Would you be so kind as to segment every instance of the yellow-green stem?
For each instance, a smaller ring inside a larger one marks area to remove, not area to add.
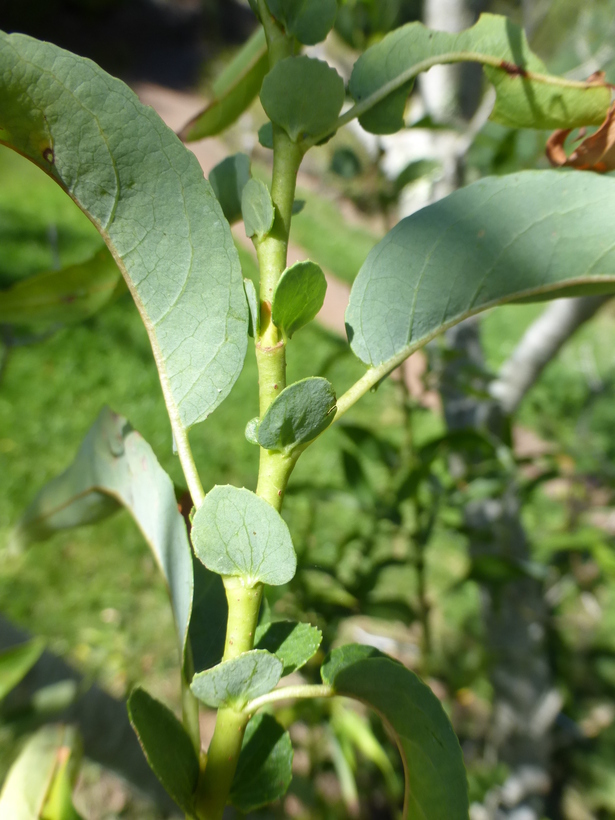
[[[298,171],[304,151],[289,139],[283,130],[273,125],[274,156],[271,195],[275,211],[274,225],[268,235],[255,243],[260,270],[261,333],[256,340],[256,354],[259,373],[259,396],[261,417],[286,385],[285,341],[271,320],[271,303],[276,286],[286,266],[288,241]],[[232,784],[248,719],[247,713],[230,708],[221,708],[218,712],[214,734],[208,752],[206,767],[199,784],[196,803],[197,816],[202,820],[221,820]],[[254,637],[263,585],[248,590],[238,579],[224,578],[229,608],[226,642],[223,660],[229,660],[253,648]],[[287,482],[297,458],[261,449],[257,494],[279,511],[281,507]],[[270,14],[264,0],[257,0],[267,39],[271,66],[293,53],[294,45],[292,39],[285,36]]]
[[[199,784],[196,803],[197,816],[203,820],[221,820],[228,798],[240,753],[245,729],[249,719],[248,715],[231,707],[218,709],[214,734],[208,751],[206,767]],[[262,584],[248,589],[239,578],[224,577],[224,582],[229,612],[223,661],[228,661],[253,648],[254,637],[262,595]]]

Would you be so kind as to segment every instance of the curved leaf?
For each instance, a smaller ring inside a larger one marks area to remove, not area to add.
[[[42,327],[80,322],[94,314],[112,298],[122,280],[120,271],[108,250],[105,248],[84,262],[58,270],[45,271],[18,282],[6,290],[0,290],[0,324],[24,325]]]
[[[12,820],[80,820],[66,792],[73,785],[80,756],[80,744],[75,728],[57,725],[48,725],[38,730],[28,741],[9,771],[0,794],[0,817]]]
[[[371,647],[351,645],[333,651],[321,669],[323,682],[333,687],[336,694],[359,699],[377,711],[388,724],[394,735],[403,761],[406,787],[403,820],[468,820],[468,799],[466,778],[460,746],[441,704],[429,688],[411,671]]]
[[[11,648],[0,653],[0,701],[21,681],[38,660],[44,650],[44,643],[39,637],[27,642]]]
[[[259,93],[263,79],[268,70],[267,50],[264,30],[260,26],[235,56],[213,84],[213,98],[204,110],[187,123],[179,133],[181,139],[188,142],[219,134],[235,122],[250,105]]]
[[[306,137],[315,136],[330,127],[335,121],[343,105],[345,93],[343,80],[336,70],[325,62],[302,55],[294,57],[289,57],[277,63],[264,79],[260,96],[263,107],[271,121],[284,129],[294,142],[299,142]]]
[[[285,584],[294,576],[296,568],[296,557],[288,527],[277,511],[261,498],[247,489],[227,485],[214,487],[208,494],[193,518],[192,539],[196,555],[209,569],[222,575],[241,577],[248,587],[260,582],[273,585]]]
[[[207,417],[227,396],[241,370],[247,346],[248,317],[239,262],[228,225],[196,159],[150,107],[142,105],[130,89],[91,62],[56,47],[19,34],[0,34],[0,95],[2,102],[0,141],[29,158],[61,185],[98,228],[124,275],[148,331],[169,412],[187,428]]]
[[[458,34],[429,30],[420,23],[410,23],[394,31],[366,51],[355,64],[348,87],[355,101],[364,107],[360,122],[366,130],[380,134],[393,133],[404,126],[403,117],[406,100],[416,76],[436,64],[462,62],[477,62],[483,65],[488,78],[495,86],[497,97],[491,119],[515,127],[549,128],[570,128],[582,125],[601,124],[610,102],[610,89],[600,80],[585,83],[549,76],[545,64],[530,51],[524,31],[504,16],[483,14],[473,27]]]
[[[131,693],[127,705],[130,721],[136,733],[146,758],[151,768],[174,801],[188,814],[192,814],[194,807],[194,795],[197,787],[199,775],[199,761],[189,736],[181,723],[167,707],[152,697],[144,689],[136,688]]]
[[[499,178],[485,178],[402,220],[369,254],[353,286],[346,315],[348,335],[354,352],[367,364],[386,372],[444,329],[488,307],[511,301],[534,301],[558,296],[615,291],[615,253],[611,215],[615,202],[615,186],[612,179],[570,171],[530,171]]]
[[[250,720],[246,728],[241,751],[230,795],[230,802],[243,813],[248,813],[267,805],[285,794],[292,779],[293,749],[289,733],[269,714],[259,713]]]
[[[310,377],[294,383],[285,388],[269,407],[263,417],[258,427],[257,436],[259,444],[266,449],[289,453],[296,447],[312,441],[332,423],[336,412],[336,397],[334,389],[329,381],[320,377]]]
[[[151,448],[138,432],[132,429],[126,419],[105,407],[86,436],[75,459],[65,472],[50,481],[38,494],[18,522],[14,538],[18,544],[26,544],[30,541],[46,539],[57,531],[92,522],[115,510],[120,503],[129,511],[144,535],[162,572],[169,590],[180,646],[185,647],[192,603],[193,585],[192,556],[184,521],[179,512],[171,479],[160,466]]]
[[[206,705],[213,708],[226,707],[242,708],[250,700],[267,693],[275,687],[281,678],[283,667],[282,661],[274,655],[264,650],[251,650],[195,675],[192,681],[191,690],[196,697]]]

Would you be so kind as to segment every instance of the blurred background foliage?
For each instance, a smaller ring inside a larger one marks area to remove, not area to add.
[[[544,816],[572,820],[615,817],[615,433],[615,325],[609,303],[548,366],[514,418],[511,439],[497,442],[487,429],[448,433],[440,405],[415,398],[399,380],[387,380],[302,458],[292,480],[285,511],[299,556],[299,571],[290,586],[272,590],[268,604],[277,615],[312,621],[324,631],[323,649],[344,640],[371,642],[426,676],[451,715],[466,755],[472,801],[484,807],[507,777],[508,769],[492,752],[488,731],[493,695],[481,602],[485,588],[495,600],[513,578],[539,578],[548,607],[546,644],[550,669],[563,706],[554,726],[551,784]],[[0,415],[0,545],[7,544],[12,526],[36,490],[68,464],[103,403],[126,415],[149,443],[180,489],[182,480],[145,331],[128,296],[115,288],[86,315],[44,324],[1,324]],[[121,699],[137,681],[170,703],[178,703],[172,623],[163,584],[133,522],[123,512],[96,526],[60,534],[23,552],[0,549],[0,613],[47,640],[48,646]],[[0,26],[50,40],[91,58],[126,80],[206,93],[212,79],[254,27],[247,3],[230,0],[29,0],[0,8]],[[434,144],[446,134],[466,134],[468,116],[437,124],[422,107],[418,89],[407,113],[419,146],[391,171],[389,143],[367,141],[354,131],[338,136],[306,162],[298,195],[307,205],[295,218],[293,239],[299,249],[344,283],[351,283],[368,251],[410,203],[428,201],[443,172]],[[294,780],[284,804],[258,816],[310,818],[392,818],[401,783],[398,760],[378,722],[343,705],[309,703],[287,708],[280,717],[291,729],[296,751]],[[51,181],[24,160],[0,146],[0,289],[5,292],[32,276],[85,262],[101,248],[100,238],[88,221]],[[477,2],[471,8],[506,14],[526,25],[532,46],[554,71],[581,78],[601,69],[615,82],[614,0],[498,0]],[[257,414],[256,365],[249,353],[244,372],[224,407],[193,432],[194,451],[205,483],[254,485],[258,452],[242,436],[246,422]],[[499,496],[512,480],[519,491],[531,555],[529,563],[471,559],[464,510],[473,500]],[[513,131],[484,120],[470,140],[457,171],[460,185],[482,176],[545,166],[543,133]],[[351,65],[356,53],[396,26],[424,16],[420,0],[342,0],[327,56],[342,67]],[[297,335],[289,355],[289,379],[325,375],[341,393],[363,372],[339,335],[316,323]],[[91,764],[81,778],[79,804],[88,818],[157,818],[157,812]],[[485,379],[496,373],[543,307],[532,305],[501,308],[480,319]],[[0,768],[5,770],[33,719],[7,714],[0,728]],[[253,129],[265,120],[258,104],[227,135],[228,152],[254,147]],[[466,471],[451,470],[451,456],[470,452],[481,457]],[[422,375],[425,392],[437,396],[441,384],[434,370]],[[256,148],[253,169],[256,176],[267,174],[268,153]],[[251,254],[239,246],[245,276],[257,276]],[[449,356],[443,340],[433,344],[430,358]]]

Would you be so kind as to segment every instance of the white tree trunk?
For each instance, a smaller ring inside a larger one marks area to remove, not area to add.
[[[593,317],[602,305],[612,297],[602,295],[559,299],[552,302],[528,329],[510,357],[501,368],[497,378],[490,386],[490,393],[497,400],[505,414],[509,415],[515,412],[525,395],[534,384],[545,367],[580,326]]]

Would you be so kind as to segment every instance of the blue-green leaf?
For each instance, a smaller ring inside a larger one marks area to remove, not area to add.
[[[294,264],[285,270],[279,280],[275,290],[272,302],[272,322],[290,339],[295,332],[313,320],[321,309],[324,302],[327,287],[327,283],[323,270],[315,263],[308,260]]]
[[[322,632],[317,628],[309,624],[283,620],[263,623],[257,627],[255,635],[255,648],[264,649],[276,655],[283,663],[283,676],[290,674],[303,666],[317,652],[322,640]]]
[[[498,178],[485,178],[402,220],[369,254],[352,288],[346,319],[351,347],[363,362],[386,372],[447,327],[489,307],[512,301],[533,301],[560,296],[615,291],[615,256],[610,215],[615,204],[615,186],[612,179],[573,171],[531,171]]]
[[[307,443],[314,439],[332,423],[336,410],[336,396],[333,386],[326,379],[319,377],[311,377],[296,382],[284,389],[268,408],[258,427],[257,436],[260,445],[266,449],[289,453],[296,447]]]
[[[243,813],[248,813],[267,805],[285,794],[291,782],[293,753],[292,744],[289,734],[271,715],[260,713],[252,718],[247,726],[230,796],[231,803]]]
[[[601,124],[610,102],[610,92],[603,82],[582,83],[548,75],[545,65],[530,51],[524,31],[506,17],[484,13],[473,27],[457,34],[429,30],[420,23],[410,23],[395,30],[367,50],[355,64],[348,87],[354,99],[366,108],[359,121],[368,131],[381,134],[392,133],[403,127],[403,116],[407,98],[417,75],[439,63],[474,62],[482,64],[489,79],[495,86],[497,95],[496,104],[491,116],[496,121],[514,127],[528,127],[545,129],[570,128],[586,124]]]
[[[212,169],[209,176],[209,181],[225,216],[229,223],[233,224],[242,218],[241,206],[243,189],[250,179],[250,159],[245,153],[237,153],[226,158]]]
[[[321,672],[323,681],[332,687],[337,694],[359,699],[377,711],[387,722],[393,732],[404,763],[405,783],[404,820],[468,820],[468,799],[466,778],[460,746],[441,704],[429,688],[414,673],[371,647],[351,645],[333,651],[323,666]]]
[[[296,568],[296,557],[288,527],[277,511],[265,501],[247,489],[228,485],[213,487],[196,513],[193,521],[192,538],[196,555],[209,569],[222,575],[241,577],[247,586],[252,586],[259,582],[274,585],[286,584],[294,575]]]
[[[264,238],[272,228],[275,216],[274,208],[268,188],[261,180],[251,179],[246,184],[242,193],[241,209],[244,222],[246,235],[260,240]]]
[[[16,544],[24,546],[31,541],[48,539],[55,532],[98,520],[123,505],[136,521],[162,572],[170,594],[180,645],[185,647],[192,603],[193,585],[192,556],[184,521],[178,510],[173,483],[158,462],[151,448],[138,432],[132,429],[126,419],[105,407],[86,436],[72,464],[40,490],[19,521],[13,537]]]
[[[38,660],[44,650],[44,642],[37,638],[6,650],[0,653],[0,702],[21,681]]]
[[[151,108],[142,104],[128,87],[90,61],[24,35],[0,33],[0,96],[2,103],[0,141],[16,150],[47,172],[74,200],[99,230],[124,276],[147,328],[169,412],[186,428],[206,418],[227,396],[241,371],[247,347],[248,318],[238,255],[227,223],[197,161]]]
[[[181,723],[169,709],[140,688],[135,688],[131,693],[127,704],[130,721],[138,737],[141,746],[151,768],[174,801],[188,814],[192,814],[194,806],[194,795],[197,787],[199,775],[199,761],[189,736]]]
[[[306,56],[287,58],[277,63],[264,79],[261,91],[261,101],[268,116],[273,123],[283,128],[294,142],[300,142],[303,138],[320,134],[335,122],[344,102],[344,82],[338,73],[326,63]]]
[[[5,290],[0,290],[0,324],[25,325],[42,329],[79,322],[91,316],[111,300],[122,281],[121,274],[109,251],[103,246],[102,250],[86,261],[58,270],[44,271],[22,280]]]
[[[314,45],[324,40],[333,26],[337,12],[337,0],[266,0],[268,7],[276,19],[281,22],[287,33],[292,35],[301,43],[308,45]]]
[[[264,30],[259,26],[255,32],[239,51],[213,84],[213,98],[203,111],[196,115],[180,132],[181,139],[188,142],[219,134],[235,122],[250,105],[256,97],[268,68],[268,61]]]
[[[206,705],[213,708],[230,707],[241,709],[249,701],[274,689],[281,677],[284,665],[275,655],[263,650],[251,650],[194,676],[191,686],[192,691],[197,698]]]

